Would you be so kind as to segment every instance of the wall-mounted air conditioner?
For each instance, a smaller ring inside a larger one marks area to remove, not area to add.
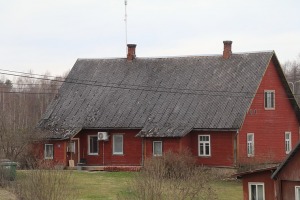
[[[107,141],[109,138],[108,133],[106,132],[98,132],[98,140],[102,140]]]

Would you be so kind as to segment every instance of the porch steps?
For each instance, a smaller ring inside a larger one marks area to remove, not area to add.
[[[89,171],[139,171],[141,168],[141,166],[80,166],[79,168],[77,167],[78,170]]]
[[[104,171],[104,166],[82,166],[82,170],[91,171]]]

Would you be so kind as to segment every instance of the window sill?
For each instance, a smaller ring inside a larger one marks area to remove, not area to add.
[[[275,110],[275,108],[274,108],[264,108],[264,110],[270,110],[268,111]]]
[[[124,156],[124,154],[113,153],[112,155],[115,156]]]
[[[88,154],[88,156],[98,156],[100,154],[96,153],[98,154]]]
[[[211,158],[211,155],[198,155],[198,157],[203,158]]]

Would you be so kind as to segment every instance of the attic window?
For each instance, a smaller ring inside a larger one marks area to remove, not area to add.
[[[265,90],[264,93],[264,104],[265,110],[275,110],[275,90]]]

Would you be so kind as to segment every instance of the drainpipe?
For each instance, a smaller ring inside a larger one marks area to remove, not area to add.
[[[103,167],[105,165],[104,156],[105,155],[104,150],[105,149],[104,146],[105,142],[103,140],[102,144],[103,142]]]
[[[142,166],[144,166],[144,137],[142,137]]]
[[[238,165],[237,164],[237,138],[239,131],[240,130],[237,130],[235,135],[234,138],[234,166]]]

